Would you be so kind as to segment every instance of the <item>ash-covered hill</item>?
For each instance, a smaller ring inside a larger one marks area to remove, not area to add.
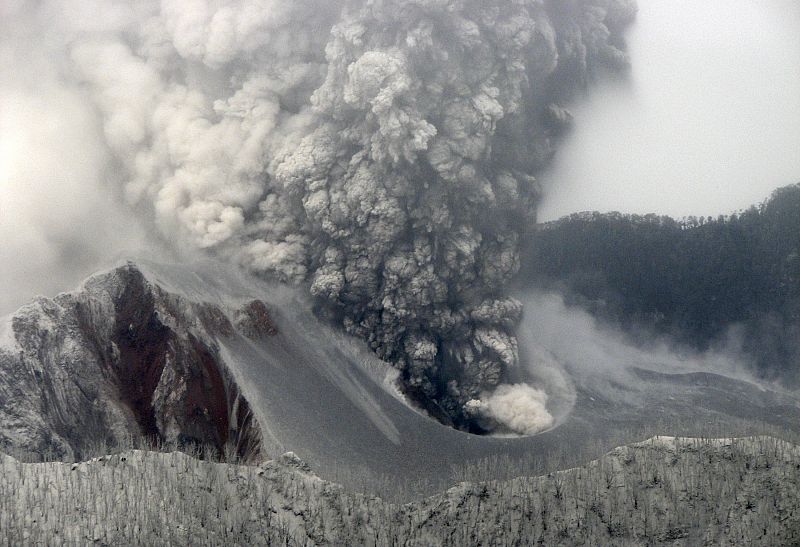
[[[117,446],[140,441],[211,447],[249,460],[260,456],[261,432],[231,370],[224,362],[217,339],[240,337],[257,340],[275,333],[264,303],[257,299],[226,307],[215,303],[190,301],[149,281],[136,265],[129,263],[90,278],[79,291],[60,295],[53,299],[41,298],[22,308],[3,325],[6,342],[0,348],[0,446],[62,458],[81,457],[103,445]]]
[[[591,212],[579,213],[541,226],[529,249],[526,283],[560,287],[570,299],[600,317],[650,339],[655,335],[669,335],[679,342],[701,350],[720,345],[733,345],[749,359],[753,373],[763,378],[776,379],[795,387],[800,386],[800,183],[777,189],[764,203],[728,216],[673,219],[665,216]]]
[[[49,463],[27,465],[10,458],[0,459],[0,544],[59,544],[324,545],[753,545],[791,545],[800,541],[800,447],[771,437],[735,439],[696,439],[656,437],[644,442],[618,448],[589,464],[543,476],[484,483],[461,483],[438,495],[402,506],[347,490],[316,477],[302,460],[291,454],[255,467],[203,462],[180,453],[126,452],[77,464]]]

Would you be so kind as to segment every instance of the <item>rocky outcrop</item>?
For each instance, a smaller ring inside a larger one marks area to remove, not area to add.
[[[479,483],[463,482],[436,496],[403,505],[352,492],[318,478],[301,459],[291,453],[254,467],[201,462],[186,455],[131,451],[78,464],[26,464],[0,456],[0,544],[73,544],[320,545],[796,545],[800,539],[800,447],[769,437],[714,440],[658,438],[619,448],[584,466],[537,477]]]
[[[261,432],[248,403],[221,355],[218,341],[237,337],[263,338],[276,332],[265,304],[259,301],[244,302],[240,309],[224,309],[218,304],[194,301],[169,292],[148,278],[136,265],[129,263],[89,279],[81,290],[51,299],[39,298],[5,320],[5,342],[0,347],[0,447],[62,458],[81,458],[105,445],[116,446],[147,443],[164,443],[180,446],[212,447],[217,451],[249,460],[260,456]]]

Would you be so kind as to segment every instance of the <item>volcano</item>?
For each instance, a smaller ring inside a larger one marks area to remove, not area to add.
[[[449,485],[455,467],[499,457],[510,465],[494,469],[487,478],[502,478],[524,470],[543,470],[551,456],[567,447],[577,463],[616,444],[642,438],[647,432],[718,433],[738,434],[769,427],[800,433],[800,405],[794,396],[749,381],[710,372],[664,372],[650,363],[630,364],[605,382],[593,381],[580,357],[567,355],[544,387],[553,394],[547,404],[556,421],[552,428],[536,435],[475,435],[447,427],[408,402],[397,387],[398,371],[375,358],[363,342],[343,335],[310,312],[311,306],[299,292],[257,280],[228,265],[209,262],[181,266],[125,261],[86,280],[78,290],[51,298],[39,298],[2,320],[0,359],[0,446],[9,453],[48,454],[60,459],[81,459],[107,448],[144,440],[194,450],[213,450],[236,460],[257,461],[292,450],[324,478],[376,488],[381,481],[414,482],[427,494]],[[521,348],[524,359],[541,359],[543,348],[527,341]],[[532,328],[527,319],[520,330]]]

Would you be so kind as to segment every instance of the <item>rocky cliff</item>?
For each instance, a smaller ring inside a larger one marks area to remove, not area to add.
[[[3,341],[0,345],[0,447],[70,459],[82,456],[105,445],[120,446],[145,443],[167,443],[179,446],[195,445],[247,459],[259,458],[262,434],[248,403],[220,353],[217,341],[236,337],[259,339],[275,333],[266,305],[260,300],[242,301],[240,306],[227,308],[173,294],[148,279],[136,265],[129,263],[90,278],[80,290],[50,298],[39,298],[3,321]]]

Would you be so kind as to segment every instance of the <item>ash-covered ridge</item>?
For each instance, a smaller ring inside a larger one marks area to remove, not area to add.
[[[636,13],[634,0],[418,0],[364,1],[273,0],[258,6],[245,2],[186,3],[166,0],[117,5],[107,14],[91,12],[91,21],[55,0],[42,14],[47,26],[57,23],[67,56],[63,72],[75,77],[101,113],[106,141],[124,169],[123,191],[135,208],[149,211],[161,231],[185,245],[238,261],[257,274],[310,285],[310,291],[348,331],[365,338],[375,352],[401,369],[404,391],[442,421],[469,429],[475,422],[467,406],[512,377],[520,357],[514,330],[521,313],[521,303],[507,297],[504,288],[519,268],[519,245],[533,223],[539,190],[534,177],[553,152],[556,138],[571,121],[564,104],[601,69],[626,67],[620,32]]]
[[[319,478],[292,452],[256,467],[198,461],[186,455],[130,451],[73,464],[55,463],[25,464],[0,454],[0,541],[6,543],[77,544],[98,543],[105,544],[278,545],[556,545],[796,545],[800,536],[800,446],[770,437],[731,439],[697,439],[654,437],[644,442],[617,448],[588,464],[540,476],[501,481],[463,482],[433,496],[403,504],[354,492]]]
[[[0,448],[63,459],[82,458],[104,447],[161,444],[204,450],[210,447],[221,453],[248,461],[261,458],[261,429],[235,378],[222,357],[217,341],[239,336],[257,340],[275,333],[264,303],[255,299],[229,311],[214,303],[193,301],[168,291],[149,280],[136,264],[128,263],[90,278],[78,292],[62,294],[53,299],[41,297],[4,320],[7,340],[0,347]]]

